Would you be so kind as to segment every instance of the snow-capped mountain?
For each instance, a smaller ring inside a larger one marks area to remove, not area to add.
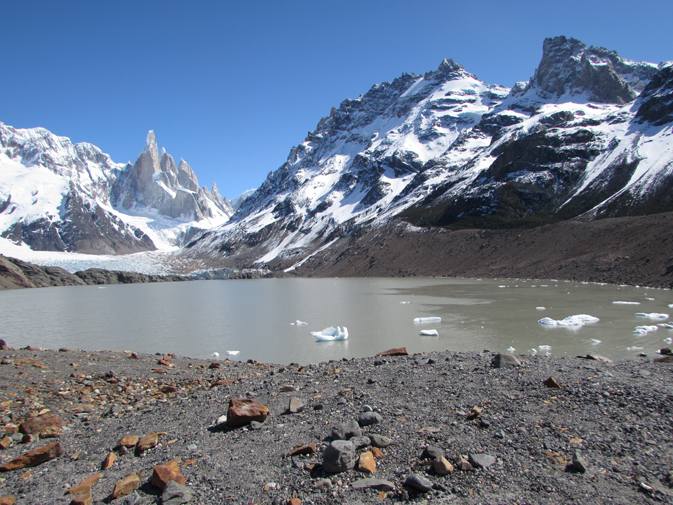
[[[436,71],[421,75],[408,74],[373,87],[359,98],[346,100],[325,117],[299,146],[292,148],[286,162],[269,176],[253,195],[248,197],[227,224],[198,236],[187,245],[186,255],[230,258],[232,264],[265,264],[287,269],[344,237],[400,217],[417,225],[486,226],[524,226],[577,217],[588,219],[673,210],[672,188],[673,184],[673,65],[628,61],[613,51],[584,45],[578,40],[558,37],[544,41],[542,60],[530,81],[518,83],[511,89],[484,83],[452,60],[444,60]]]
[[[97,147],[87,143],[72,144],[68,138],[56,136],[44,128],[16,129],[0,123],[0,236],[18,244],[22,243],[37,251],[61,251],[100,254],[122,254],[177,246],[184,237],[190,238],[198,231],[225,222],[233,212],[231,203],[223,199],[214,184],[212,192],[200,187],[195,174],[183,159],[176,167],[172,157],[163,151],[160,158],[153,131],[149,133],[146,146],[134,165],[116,163]]]

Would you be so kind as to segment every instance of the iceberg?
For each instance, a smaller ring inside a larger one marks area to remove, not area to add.
[[[290,323],[290,325],[297,325],[295,326],[307,325],[308,323],[299,320],[295,320],[297,321]]]
[[[652,331],[654,331],[658,330],[658,326],[654,325],[643,325],[639,326],[636,326],[635,329],[633,333],[642,335]]]
[[[659,313],[636,313],[635,316],[638,317],[642,317],[652,319],[665,319],[669,318],[669,314]]]
[[[547,352],[551,350],[552,347],[549,345],[539,345],[538,347],[540,350],[547,351]]]
[[[505,351],[509,354],[513,354],[516,349],[511,346]]]
[[[225,352],[227,353],[225,354],[230,355],[237,355],[241,352],[239,351],[230,350]]]
[[[441,317],[418,317],[413,320],[414,323],[420,323],[437,322],[441,322]]]
[[[213,352],[211,355],[211,357],[217,358],[218,356],[219,358],[219,353],[217,352]]]
[[[614,301],[611,303],[615,304],[620,305],[640,305],[640,302],[624,301]]]
[[[539,320],[538,323],[543,325],[554,326],[579,327],[588,324],[597,322],[601,319],[585,314],[581,314],[577,315],[569,316],[564,319],[560,320],[556,320],[549,317],[544,318]]]
[[[429,329],[431,330],[421,330],[420,333],[421,336],[438,336],[438,334],[437,330],[433,329]]]
[[[326,328],[319,332],[315,331],[309,333],[313,336],[316,337],[316,341],[342,341],[348,339],[348,331],[346,327],[343,327],[343,331],[340,327],[335,328],[330,326]]]

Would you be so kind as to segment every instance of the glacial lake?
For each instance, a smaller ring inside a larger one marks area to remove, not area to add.
[[[636,357],[641,351],[653,357],[659,348],[669,346],[664,340],[673,337],[673,331],[658,325],[658,330],[639,335],[633,333],[636,326],[671,322],[637,317],[636,313],[672,313],[673,292],[669,290],[545,280],[333,278],[329,279],[276,279],[65,287],[0,291],[0,337],[16,348],[30,345],[35,347],[170,353],[197,358],[208,358],[215,352],[224,358],[283,364],[294,362],[304,364],[346,358],[370,356],[393,347],[406,347],[410,353],[434,351],[506,351],[511,345],[515,353],[530,354],[532,349],[551,345],[551,355],[581,355],[593,353],[615,359]],[[559,320],[576,314],[588,314],[601,320],[579,327],[549,327],[537,322],[545,316]],[[339,325],[348,327],[349,337],[347,341],[317,342],[308,332]],[[441,317],[441,322],[420,324],[413,321],[420,317]],[[439,336],[419,336],[423,330],[436,329]],[[227,351],[240,351],[236,356],[227,356]],[[307,325],[292,325],[298,319]],[[615,300],[634,304],[614,304]]]

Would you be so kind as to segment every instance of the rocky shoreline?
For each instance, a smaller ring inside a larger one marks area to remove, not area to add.
[[[473,353],[442,352],[412,355],[382,356],[320,363],[306,366],[194,359],[166,354],[148,355],[123,351],[15,350],[4,348],[0,368],[0,407],[5,435],[0,441],[1,503],[237,504],[422,503],[490,504],[587,503],[673,503],[673,382],[673,366],[668,357],[652,356],[614,363],[608,360],[546,356],[506,356],[489,352]],[[233,399],[255,400],[269,413],[237,426],[229,406]],[[35,466],[13,469],[25,453],[28,462],[44,461]],[[76,494],[67,493],[83,481]]]

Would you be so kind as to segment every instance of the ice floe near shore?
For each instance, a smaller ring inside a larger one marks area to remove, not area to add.
[[[613,301],[612,303],[616,305],[640,305],[640,302],[624,301]]]
[[[434,329],[430,329],[428,330],[421,330],[420,333],[421,336],[438,336],[438,331]]]
[[[669,314],[661,313],[636,313],[635,316],[637,317],[641,317],[651,319],[667,319],[669,318]]]
[[[413,320],[414,323],[422,323],[437,322],[441,322],[441,317],[418,317]]]

